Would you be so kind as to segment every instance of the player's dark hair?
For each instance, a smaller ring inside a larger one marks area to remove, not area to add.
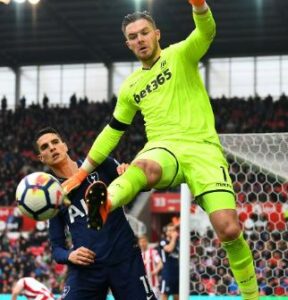
[[[124,35],[125,37],[125,33],[127,25],[141,19],[144,19],[151,23],[154,29],[155,28],[156,30],[156,25],[154,20],[148,11],[144,11],[140,12],[141,11],[136,11],[136,12],[126,15],[123,20],[121,28]]]
[[[175,224],[172,222],[169,223],[165,226],[164,231],[166,233],[168,229],[168,228],[173,227],[175,229],[176,229]]]
[[[59,131],[52,127],[48,126],[48,127],[43,128],[36,132],[35,137],[34,135],[33,145],[34,151],[38,154],[39,154],[39,150],[37,142],[40,137],[45,134],[49,133],[56,134],[63,142],[63,139]]]

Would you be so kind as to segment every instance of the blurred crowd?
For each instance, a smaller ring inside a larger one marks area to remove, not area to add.
[[[15,204],[15,191],[17,184],[24,175],[35,171],[44,170],[32,149],[33,139],[36,131],[46,126],[52,126],[58,129],[65,137],[73,158],[85,157],[96,136],[111,118],[116,98],[109,102],[90,103],[86,97],[80,101],[73,95],[69,107],[49,107],[49,99],[40,105],[36,104],[26,107],[23,99],[16,111],[8,110],[6,104],[1,102],[0,125],[0,157],[1,161],[0,172],[0,206],[10,206]],[[47,236],[47,230],[37,230],[33,232],[24,234],[20,233],[17,238],[8,238],[4,231],[0,236],[0,293],[9,293],[13,282],[18,278],[24,276],[33,276],[52,288],[53,292],[57,294],[62,290],[65,277],[66,268],[51,261],[50,251]],[[288,237],[287,225],[282,226],[281,230],[272,226],[262,214],[261,220],[253,214],[248,218],[242,219],[245,233],[249,238],[250,245],[253,250],[258,279],[262,295],[288,295],[288,249],[287,245]],[[215,114],[218,133],[240,133],[283,132],[288,130],[288,96],[282,95],[276,102],[269,96],[263,100],[258,97],[246,99],[232,98],[211,99],[212,104]],[[196,231],[191,232],[191,260],[190,267],[191,275],[190,290],[193,295],[222,295],[226,294],[235,295],[239,294],[238,288],[229,271],[227,258],[224,250],[220,249],[220,245],[213,232],[209,229],[203,234]],[[233,178],[236,183],[235,188],[238,195],[238,202],[242,203],[247,200],[251,203],[268,201],[264,193],[262,199],[259,195],[263,189],[271,196],[269,200],[284,203],[287,199],[287,193],[282,193],[282,186],[273,182],[273,178],[265,178],[265,174],[260,173],[256,175],[242,170],[238,175]],[[129,162],[145,143],[144,123],[141,115],[137,115],[133,122],[134,124],[125,134],[116,150],[111,154],[121,162]],[[257,182],[263,183],[263,176],[266,183],[265,187],[257,190]],[[241,173],[247,182],[247,186],[241,178]],[[249,197],[244,196],[248,193]]]
[[[265,98],[255,97],[251,97],[246,100],[236,97],[229,99],[225,97],[217,99],[212,99],[212,104],[216,119],[216,127],[219,133],[253,133],[286,132],[288,127],[288,97],[284,94],[278,98],[280,99],[274,100],[270,95]]]
[[[19,278],[26,277],[33,277],[43,283],[52,290],[52,292],[56,294],[62,292],[64,287],[65,275],[68,268],[64,265],[60,265],[51,260],[51,251],[49,243],[47,228],[42,223],[42,227],[31,232],[18,232],[14,231],[12,235],[7,232],[2,232],[0,239],[0,293],[11,293],[12,286]]]

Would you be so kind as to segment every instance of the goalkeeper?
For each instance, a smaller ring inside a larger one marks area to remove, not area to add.
[[[213,113],[208,96],[198,72],[198,62],[208,49],[215,35],[215,23],[211,12],[205,0],[189,0],[193,7],[193,16],[196,28],[186,39],[162,50],[159,44],[160,32],[151,16],[146,12],[136,12],[125,17],[122,24],[122,28],[128,48],[133,52],[143,65],[125,80],[121,88],[112,120],[97,137],[78,173],[62,184],[67,194],[77,187],[92,170],[104,160],[117,145],[121,137],[132,121],[138,109],[144,117],[148,142],[136,157],[126,172],[111,183],[106,191],[104,183],[98,182],[87,191],[87,201],[89,209],[89,218],[97,221],[97,227],[101,227],[108,213],[132,200],[139,191],[146,188],[166,189],[186,182],[199,205],[209,214],[210,220],[228,256],[232,271],[244,299],[258,299],[259,295],[251,251],[242,234],[237,215],[233,187],[228,171],[228,164],[224,157],[220,141],[215,129]]]

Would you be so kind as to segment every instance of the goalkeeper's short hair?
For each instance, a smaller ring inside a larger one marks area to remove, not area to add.
[[[125,33],[127,25],[141,19],[144,19],[151,23],[154,29],[155,28],[156,30],[156,25],[154,20],[148,11],[136,11],[136,12],[129,14],[125,16],[122,22],[122,26],[121,28],[124,35],[125,37]]]

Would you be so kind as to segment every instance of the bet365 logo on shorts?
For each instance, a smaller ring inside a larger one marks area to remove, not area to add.
[[[154,79],[149,83],[148,83],[146,87],[138,93],[133,94],[135,102],[138,103],[149,94],[156,90],[162,85],[166,82],[171,79],[172,75],[172,74],[169,69],[169,68],[157,75],[155,79]]]

